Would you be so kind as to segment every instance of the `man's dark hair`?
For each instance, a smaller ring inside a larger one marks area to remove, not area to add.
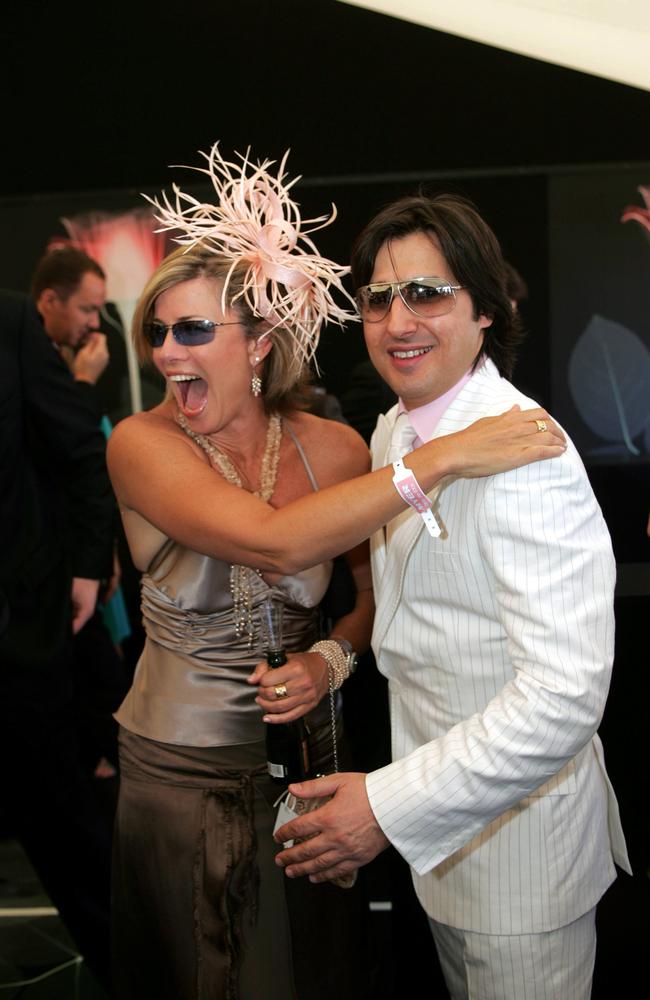
[[[62,301],[66,301],[78,288],[85,274],[91,272],[101,279],[106,281],[105,273],[97,262],[82,251],[73,247],[64,247],[47,251],[39,261],[32,276],[30,292],[36,301],[44,290],[50,288],[54,290]]]
[[[484,355],[492,360],[502,376],[510,377],[516,360],[516,352],[523,336],[519,318],[511,307],[506,287],[506,268],[498,239],[470,201],[457,195],[445,194],[430,196],[421,194],[402,198],[384,208],[368,224],[353,243],[351,258],[352,279],[355,289],[370,282],[378,252],[387,241],[398,240],[414,233],[422,232],[432,237],[445,258],[456,281],[467,289],[472,299],[475,319],[482,314],[493,320],[491,326],[485,329],[484,342],[474,364]]]

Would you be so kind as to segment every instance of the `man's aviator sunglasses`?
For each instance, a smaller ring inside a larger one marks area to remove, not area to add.
[[[430,277],[417,277],[402,281],[373,283],[359,288],[355,297],[358,309],[362,319],[369,323],[382,321],[389,313],[396,292],[404,304],[413,314],[423,318],[430,318],[445,315],[453,310],[456,300],[455,292],[466,286],[453,285],[439,277]]]
[[[171,330],[174,340],[180,345],[190,347],[200,346],[209,343],[214,339],[216,328],[229,325],[238,325],[239,321],[223,322],[216,322],[206,319],[189,319],[170,324],[164,324],[158,321],[147,322],[143,326],[144,335],[152,348],[160,348],[164,343],[168,330]]]

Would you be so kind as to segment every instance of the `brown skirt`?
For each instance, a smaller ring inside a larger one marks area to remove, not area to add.
[[[119,1000],[135,1000],[152,997],[164,1000],[292,1000],[294,996],[290,933],[282,872],[273,861],[277,849],[272,836],[278,790],[265,773],[264,744],[214,748],[179,747],[160,743],[120,730],[120,796],[116,820],[113,886],[114,989]]]
[[[272,834],[277,809],[273,806],[282,790],[266,774],[265,743],[216,748],[172,747],[120,730],[121,781],[115,833],[113,883],[114,996],[121,1000],[297,1000],[359,1000],[368,995],[367,936],[368,906],[362,869],[356,887],[347,891],[330,884],[314,885],[305,878],[289,880],[275,863],[276,846]],[[331,772],[332,739],[329,724],[309,735],[314,769]],[[339,731],[339,757],[343,769],[350,769],[345,741]]]

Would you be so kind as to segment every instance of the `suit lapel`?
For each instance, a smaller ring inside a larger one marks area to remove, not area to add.
[[[384,531],[378,532],[373,539],[373,577],[377,610],[373,635],[373,647],[377,652],[400,603],[406,570],[411,553],[425,528],[421,517],[411,510],[399,530],[399,543],[387,551]],[[500,378],[492,361],[486,360],[482,367],[475,373],[451,403],[441,418],[432,439],[440,437],[464,428],[486,412],[488,396],[486,392],[489,383]],[[378,457],[378,461],[373,461],[373,468],[381,467],[397,412],[396,407],[381,419],[381,445],[379,437],[380,423],[377,427],[377,439],[373,441],[373,450]],[[428,494],[433,503],[434,514],[436,511],[436,501],[442,487],[442,481]]]
[[[397,409],[395,405],[386,415],[380,414],[378,418],[376,427],[371,440],[372,456],[372,471],[385,467],[384,459],[396,417]],[[386,555],[385,530],[383,527],[372,535],[370,540],[372,572],[375,591],[378,592],[385,569]]]

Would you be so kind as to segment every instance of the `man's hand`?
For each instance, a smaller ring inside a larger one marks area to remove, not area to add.
[[[352,872],[370,861],[390,844],[377,823],[369,803],[365,783],[365,775],[354,773],[338,773],[311,781],[290,785],[290,791],[298,797],[307,799],[334,797],[321,807],[303,815],[281,827],[275,834],[276,841],[281,843],[294,839],[301,839],[301,843],[280,852],[275,861],[285,868],[285,873],[291,878],[308,874],[311,882],[323,882]]]
[[[71,596],[73,609],[72,628],[73,634],[77,634],[94,613],[100,581],[84,578],[74,578],[72,584],[72,592]]]
[[[84,344],[76,354],[72,362],[72,373],[75,380],[87,382],[94,385],[104,371],[110,359],[105,335],[97,330],[89,334]]]

